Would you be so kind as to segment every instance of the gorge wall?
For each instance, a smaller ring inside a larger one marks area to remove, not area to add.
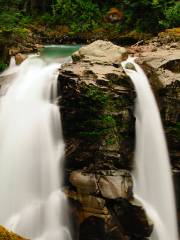
[[[166,45],[159,46],[157,42],[152,42],[147,45],[139,46],[133,46],[127,49],[117,46],[105,41],[97,41],[87,46],[82,48],[73,55],[73,62],[69,64],[64,65],[59,74],[59,101],[63,124],[64,136],[66,143],[66,155],[65,168],[66,172],[65,185],[65,191],[69,199],[71,207],[71,213],[75,230],[74,239],[88,240],[99,239],[119,239],[126,240],[145,239],[149,237],[152,231],[152,224],[146,215],[140,204],[133,198],[133,183],[131,173],[133,166],[134,143],[135,127],[135,120],[133,115],[135,98],[136,95],[132,84],[129,78],[124,73],[120,64],[122,60],[126,59],[128,54],[132,54],[138,57],[138,61],[145,71],[150,81],[159,105],[167,139],[175,182],[178,210],[180,207],[178,183],[180,177],[179,152],[178,145],[180,136],[179,127],[180,111],[178,107],[180,99],[180,90],[179,71],[180,69],[179,48],[178,44],[172,42]]]
[[[180,97],[180,52],[179,43],[173,40],[165,42],[160,39],[155,39],[145,44],[136,44],[130,47],[123,48],[106,41],[97,41],[82,48],[73,55],[73,62],[65,65],[59,70],[58,97],[62,119],[64,136],[66,144],[65,173],[64,191],[68,197],[70,205],[70,216],[72,221],[73,235],[73,240],[147,240],[152,231],[153,225],[146,215],[140,203],[133,198],[133,182],[132,177],[135,131],[135,119],[133,115],[136,94],[130,80],[125,74],[121,66],[121,61],[127,58],[128,54],[132,54],[138,57],[137,61],[144,69],[149,79],[157,100],[160,110],[167,140],[175,185],[178,215],[180,216],[180,192],[179,188],[180,176],[179,146],[180,136],[180,111],[179,107]],[[3,229],[2,233],[10,239],[10,233]],[[9,50],[4,48],[4,55]],[[21,50],[15,49],[14,54]],[[39,47],[33,45],[34,50]],[[4,82],[2,78],[0,86]]]

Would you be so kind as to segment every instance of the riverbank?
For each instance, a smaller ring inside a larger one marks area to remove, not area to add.
[[[111,31],[106,29],[99,29],[95,31],[72,34],[69,29],[65,26],[59,26],[53,29],[53,30],[41,25],[32,25],[30,28],[20,32],[8,31],[4,31],[6,30],[0,32],[0,71],[6,67],[9,62],[10,57],[18,53],[24,53],[26,54],[34,52],[38,52],[40,48],[44,45],[55,44],[88,44],[96,40],[103,40],[110,41],[117,45],[126,46],[134,46],[147,44],[150,42],[155,41],[161,44],[166,44],[169,42],[177,42],[180,38],[180,28],[169,29],[154,36],[152,34],[142,33],[134,31],[123,33],[119,33],[115,31]]]

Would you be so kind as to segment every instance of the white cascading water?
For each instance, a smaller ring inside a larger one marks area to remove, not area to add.
[[[1,76],[11,76],[11,80],[5,94],[0,99],[0,225],[4,225],[9,229],[29,239],[42,240],[71,240],[71,235],[68,227],[67,208],[67,202],[66,198],[60,189],[62,182],[62,162],[64,155],[64,146],[59,109],[54,103],[56,96],[54,89],[56,88],[59,64],[55,63],[48,64],[38,57],[29,57],[19,66],[15,66],[12,60],[10,68]]]
[[[145,74],[138,64],[135,63],[134,58],[129,57],[128,59],[122,63],[122,66],[127,75],[131,78],[136,90],[137,94],[135,115],[136,119],[136,138],[135,161],[135,168],[134,172],[135,184],[135,197],[139,199],[145,208],[148,215],[154,223],[154,230],[152,236],[152,240],[179,240],[178,236],[175,203],[169,158],[165,138],[158,108],[149,83]],[[129,69],[128,66],[130,64],[135,69]]]

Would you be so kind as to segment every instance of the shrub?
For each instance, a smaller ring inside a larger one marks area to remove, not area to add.
[[[81,0],[73,0],[75,1],[67,0],[57,0],[57,1],[54,7],[54,16],[56,19],[56,23],[59,22],[59,23],[69,25],[74,32],[79,32],[93,29],[97,27],[98,26],[97,22],[99,21],[100,17],[100,11],[98,5],[90,0],[85,0],[87,1]]]
[[[16,10],[11,9],[7,11],[1,11],[0,14],[0,28],[2,29],[9,30],[13,30],[15,28],[23,28],[29,24],[32,20],[33,19],[29,16],[25,15],[21,12]]]
[[[156,32],[160,30],[165,27],[173,27],[177,26],[179,23],[179,7],[180,3],[175,1],[176,0],[141,0],[137,1],[131,0],[122,0],[121,4],[118,6],[123,9],[125,16],[125,28],[128,29],[135,29],[139,31],[150,32]],[[165,25],[166,22],[166,26]]]
[[[178,3],[175,3],[175,5],[165,9],[165,20],[160,23],[162,23],[164,27],[168,27],[168,28],[172,27],[176,27],[180,26],[180,2],[176,2]]]
[[[4,71],[6,68],[7,66],[8,65],[2,62],[0,62],[0,72]]]

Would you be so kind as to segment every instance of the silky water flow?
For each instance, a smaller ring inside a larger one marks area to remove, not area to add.
[[[36,56],[27,58],[20,66],[15,66],[13,58],[10,67],[0,76],[11,79],[8,82],[9,86],[5,88],[6,92],[1,94],[0,103],[0,224],[17,233],[29,239],[38,240],[71,240],[68,218],[68,207],[67,200],[61,189],[63,178],[62,162],[64,157],[64,146],[59,109],[54,103],[56,96],[58,69],[61,64],[53,63],[48,63]]]
[[[153,223],[154,225],[154,229],[152,235],[152,240],[179,240],[178,236],[176,215],[176,211],[171,171],[166,143],[162,125],[158,108],[154,96],[147,78],[145,74],[139,65],[135,63],[134,58],[129,57],[129,58],[121,64],[126,73],[131,79],[134,85],[137,94],[135,114],[136,122],[136,136],[135,159],[135,168],[134,172],[135,186],[134,185],[135,198],[139,199]]]

